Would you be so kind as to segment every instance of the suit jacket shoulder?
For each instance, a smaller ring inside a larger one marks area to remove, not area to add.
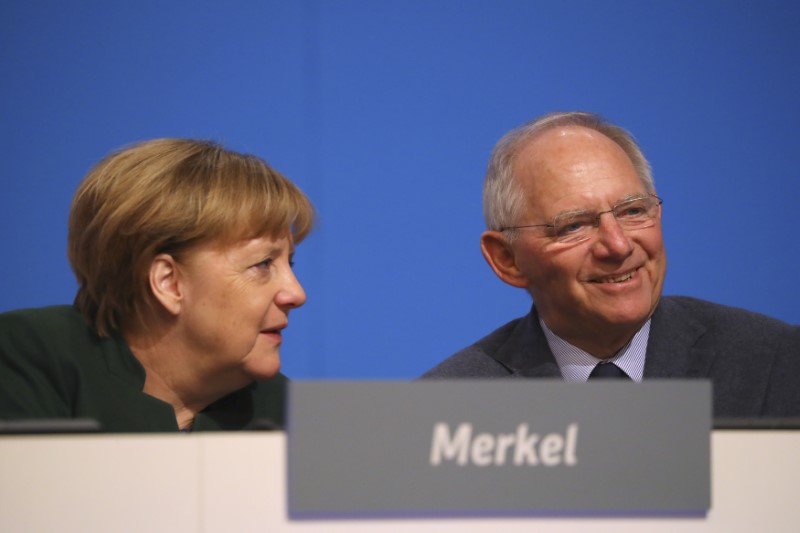
[[[538,315],[534,307],[529,314],[507,323],[470,346],[454,354],[432,369],[423,374],[422,378],[480,378],[503,377],[562,377],[539,323]]]
[[[779,416],[800,416],[800,388],[797,383],[800,372],[800,328],[758,313],[688,297],[663,297],[653,316],[644,373],[645,378],[707,378],[712,380],[714,389],[714,416],[760,417]]]

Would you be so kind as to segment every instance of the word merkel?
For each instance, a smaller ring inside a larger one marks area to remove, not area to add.
[[[550,467],[559,465],[574,466],[577,462],[576,451],[578,428],[576,423],[568,425],[564,433],[550,433],[543,436],[530,432],[527,422],[519,424],[514,433],[474,433],[472,423],[462,423],[452,432],[448,423],[436,423],[433,429],[430,457],[430,464],[436,466],[445,461],[451,461],[462,466],[470,464],[477,466],[504,465],[508,462],[516,466],[527,465],[542,465]]]

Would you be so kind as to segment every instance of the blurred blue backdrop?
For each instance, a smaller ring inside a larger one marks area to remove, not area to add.
[[[0,130],[3,152],[0,162],[0,310],[71,302],[76,288],[65,255],[66,220],[72,192],[89,167],[112,150],[138,140],[168,136],[210,138],[232,149],[256,153],[299,184],[313,200],[320,214],[320,227],[298,249],[296,270],[310,297],[306,306],[294,312],[282,352],[285,373],[294,378],[411,378],[499,325],[528,311],[529,297],[497,280],[479,254],[478,237],[483,228],[480,197],[484,169],[493,144],[509,129],[551,110],[596,110],[634,133],[652,162],[659,194],[665,199],[664,226],[669,262],[665,293],[691,295],[766,313],[793,323],[799,323],[797,210],[800,107],[800,4],[790,0],[674,0],[667,2],[568,0],[353,0],[107,1],[5,0],[0,7]]]

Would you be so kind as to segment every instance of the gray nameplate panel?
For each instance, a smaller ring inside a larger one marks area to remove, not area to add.
[[[568,516],[638,515],[699,516],[710,508],[710,462],[711,384],[703,380],[662,380],[636,384],[627,382],[569,383],[558,380],[456,380],[448,381],[297,381],[290,383],[288,429],[288,501],[290,518],[561,515]]]

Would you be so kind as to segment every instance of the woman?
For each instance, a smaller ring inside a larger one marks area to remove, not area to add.
[[[180,139],[159,139],[138,144],[109,156],[88,173],[74,196],[69,219],[68,255],[79,285],[74,305],[16,311],[0,315],[0,418],[85,418],[96,420],[105,432],[239,429],[265,423],[283,424],[285,377],[280,374],[279,350],[290,310],[303,305],[306,295],[292,272],[293,249],[310,231],[315,213],[308,199],[296,186],[257,157],[232,152],[210,142]]]

